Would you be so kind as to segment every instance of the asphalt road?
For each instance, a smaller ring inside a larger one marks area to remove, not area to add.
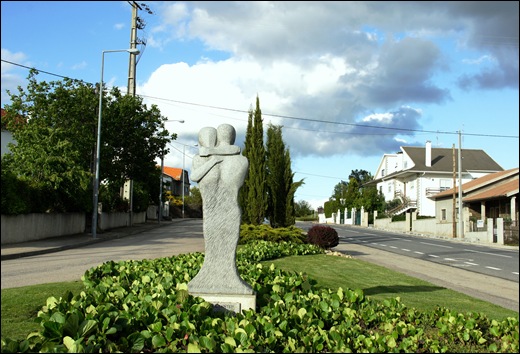
[[[2,261],[1,272],[1,289],[46,283],[80,280],[85,271],[108,261],[150,259],[172,256],[184,253],[204,251],[202,220],[193,219],[177,224],[172,224],[149,230],[138,234],[105,241],[82,247],[52,253]],[[341,243],[334,249],[358,259],[380,265],[399,272],[422,279],[436,285],[448,288],[498,305],[519,312],[519,290],[518,273],[515,281],[492,274],[486,274],[432,260],[411,251],[410,241],[405,241],[409,250],[403,254],[390,252],[390,240],[363,243],[359,242],[349,242],[348,238],[372,237],[371,235],[359,236],[348,236],[354,231],[373,234],[375,230],[358,228],[346,231],[342,227],[334,227],[339,231]],[[518,250],[516,250],[516,267],[518,271]],[[297,226],[305,229],[309,226],[298,223]],[[420,243],[424,238],[416,238],[420,246],[425,246]]]
[[[165,225],[137,234],[119,238],[107,240],[89,245],[50,253],[1,261],[1,289],[47,283],[80,280],[85,271],[108,261],[152,259],[193,252],[204,252],[204,243],[202,229],[202,221],[196,219]]]

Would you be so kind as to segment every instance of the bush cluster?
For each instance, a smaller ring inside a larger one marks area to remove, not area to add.
[[[303,230],[294,226],[291,226],[283,228],[273,228],[269,225],[266,224],[260,225],[242,224],[240,230],[240,237],[238,243],[242,245],[255,241],[282,242],[290,242],[298,244],[302,244],[305,243],[306,236]]]
[[[333,248],[339,244],[339,237],[337,231],[333,228],[328,226],[322,225],[315,225],[308,230],[306,241],[307,243],[319,246],[322,248],[327,249]]]
[[[86,289],[76,296],[68,291],[62,298],[50,297],[36,315],[41,328],[20,341],[1,337],[1,352],[98,353],[134,353],[186,352],[213,353],[249,352],[272,353],[292,352],[313,353],[366,352],[408,352],[412,353],[453,352],[505,352],[518,353],[518,319],[513,317],[500,321],[490,319],[478,313],[457,313],[439,306],[432,311],[422,312],[404,305],[399,298],[390,298],[381,302],[370,300],[361,289],[330,289],[318,287],[318,283],[303,273],[289,272],[257,262],[291,255],[322,254],[324,250],[315,246],[302,244],[294,245],[259,241],[242,247],[237,251],[237,268],[244,281],[251,285],[257,296],[256,307],[237,314],[213,311],[212,304],[189,294],[187,283],[199,272],[205,257],[199,252],[150,260],[109,261],[86,271],[82,278]]]

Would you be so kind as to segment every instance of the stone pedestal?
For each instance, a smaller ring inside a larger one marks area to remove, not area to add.
[[[228,294],[202,293],[194,293],[190,292],[190,295],[203,298],[206,301],[213,304],[213,310],[219,312],[230,312],[235,314],[239,313],[243,310],[247,310],[250,309],[255,310],[256,304],[256,295]]]

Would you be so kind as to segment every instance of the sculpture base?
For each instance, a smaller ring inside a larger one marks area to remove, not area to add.
[[[190,291],[190,295],[202,298],[213,305],[213,310],[219,312],[241,313],[242,310],[246,310],[250,309],[255,310],[256,308],[256,294],[251,295],[235,294],[202,293],[191,293]]]

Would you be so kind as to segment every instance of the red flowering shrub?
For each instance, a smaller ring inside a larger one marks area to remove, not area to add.
[[[315,225],[308,230],[306,241],[307,243],[316,245],[322,248],[327,249],[333,248],[339,244],[339,237],[337,231],[333,228],[328,226],[322,225]]]

